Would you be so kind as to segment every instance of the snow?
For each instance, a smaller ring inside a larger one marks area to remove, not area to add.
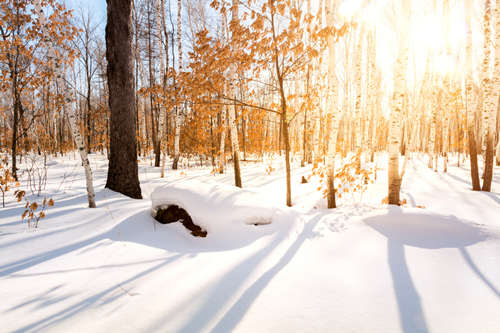
[[[278,159],[273,162],[276,171],[266,174],[266,164],[242,162],[243,189],[232,188],[233,174],[214,175],[208,167],[193,166],[189,169],[167,172],[166,178],[160,179],[158,168],[151,167],[149,160],[139,163],[144,200],[134,200],[105,189],[106,161],[103,156],[90,156],[95,178],[97,209],[87,209],[84,175],[79,160],[71,156],[51,160],[46,191],[56,202],[35,232],[20,220],[22,205],[11,200],[0,212],[0,304],[1,331],[12,332],[377,332],[500,332],[500,169],[496,166],[492,193],[470,191],[468,164],[457,167],[455,158],[450,161],[448,174],[427,169],[425,159],[416,157],[408,162],[401,195],[409,202],[403,207],[389,207],[380,203],[386,194],[385,156],[378,156],[377,182],[361,197],[342,197],[336,210],[325,210],[316,178],[307,184],[300,184],[300,176],[310,174],[310,167],[300,168],[295,163],[292,180],[294,208],[284,207],[285,191],[283,169]],[[195,238],[179,223],[157,224],[151,216],[151,208],[164,203],[178,203],[210,231],[207,238]],[[265,225],[248,224],[256,219],[273,222]]]
[[[258,193],[251,191],[224,184],[211,183],[209,184],[196,180],[189,180],[184,182],[159,186],[155,189],[151,195],[151,199],[154,216],[158,208],[162,207],[166,208],[170,205],[176,205],[183,208],[190,213],[194,223],[200,225],[211,234],[220,235],[223,233],[236,231],[245,225],[260,224],[270,224],[274,216],[278,214],[278,209],[274,204],[259,200]],[[249,231],[246,227],[244,231]]]

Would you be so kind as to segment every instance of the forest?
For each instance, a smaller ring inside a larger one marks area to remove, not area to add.
[[[131,332],[500,332],[500,19],[500,0],[0,0],[0,245],[0,315],[6,332],[124,331]]]

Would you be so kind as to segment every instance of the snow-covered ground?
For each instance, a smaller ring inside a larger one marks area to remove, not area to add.
[[[7,207],[0,210],[0,332],[363,332],[500,332],[500,169],[496,166],[493,193],[471,192],[467,166],[456,167],[456,160],[451,160],[448,173],[436,173],[426,168],[426,161],[415,158],[408,164],[401,192],[408,204],[403,207],[389,207],[380,203],[386,195],[386,164],[380,156],[377,181],[361,198],[344,196],[336,210],[326,210],[315,182],[300,184],[300,176],[310,174],[310,168],[295,168],[292,179],[294,208],[285,207],[285,186],[282,168],[267,174],[265,164],[249,162],[242,164],[244,191],[232,189],[233,174],[212,175],[209,168],[199,167],[167,172],[166,179],[159,178],[159,170],[141,161],[140,174],[144,200],[134,200],[104,189],[107,162],[103,156],[92,156],[98,209],[87,209],[83,171],[76,159],[56,159],[50,162],[47,192],[56,200],[35,232],[19,219],[23,208],[9,197]],[[179,223],[160,225],[152,219],[150,195],[159,186],[177,191],[175,197],[181,200],[192,198],[190,209],[198,212],[209,230],[207,238],[195,238]],[[256,217],[272,218],[272,224],[256,225],[245,223],[254,207]],[[202,190],[190,193],[199,182]],[[238,221],[240,210],[244,216]]]

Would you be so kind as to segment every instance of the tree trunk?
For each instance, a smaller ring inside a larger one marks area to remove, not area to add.
[[[491,51],[489,47],[493,41],[493,37],[496,37],[496,43],[494,71],[491,76],[487,71],[489,68],[489,59],[485,59],[484,64],[485,76],[483,80],[485,95],[484,107],[485,119],[485,138],[486,144],[485,165],[483,177],[483,183],[482,190],[490,192],[493,175],[493,169],[495,154],[494,150],[495,130],[495,121],[498,105],[498,91],[500,80],[498,77],[500,70],[500,45],[498,45],[500,39],[500,10],[498,0],[494,12],[496,23],[496,36],[494,36],[494,29],[492,32],[492,27],[485,22],[485,36],[489,34],[489,38],[485,38],[485,58],[488,57]],[[485,21],[492,19],[492,4],[487,2]]]
[[[286,179],[286,205],[290,207],[292,206],[291,189],[291,176],[290,153],[290,146],[288,130],[288,123],[286,119],[286,101],[282,100],[282,111],[281,115],[283,127],[282,131],[284,144],[285,148],[285,157]]]
[[[87,147],[87,153],[91,153],[91,133],[92,129],[91,122],[91,80],[88,68],[88,64],[87,67],[87,89],[86,104],[87,108],[86,117]]]
[[[133,57],[131,44],[132,40],[131,13],[131,0],[107,0],[106,51],[106,58],[108,63],[107,72],[109,91],[109,106],[111,111],[110,154],[106,187],[130,197],[140,199],[142,198],[138,175],[136,136],[135,137],[136,127],[134,111],[134,105],[135,95],[132,68],[133,64]]]
[[[225,115],[226,111],[225,111],[224,107],[220,114],[220,123],[221,131],[220,140],[219,161],[218,160],[219,166],[218,165],[219,171],[219,173],[222,174],[224,173],[225,157],[225,147],[226,127],[226,119]]]
[[[86,186],[88,198],[89,208],[94,208],[96,207],[92,173],[83,138],[82,138],[76,118],[75,110],[70,108],[68,111],[68,118],[74,141],[76,144],[79,151],[83,167],[84,167],[86,179]],[[56,84],[56,88],[62,87],[63,91],[62,93],[63,97],[63,110],[66,111],[67,107],[74,97],[75,101],[77,96],[73,96],[68,92],[72,89],[67,85],[63,79],[64,71],[61,64],[55,63]],[[37,12],[42,26],[45,26],[45,15],[43,11],[39,0],[34,3],[36,12]],[[51,59],[55,59],[54,55],[55,51],[53,46],[49,42],[47,45],[48,50],[48,54],[52,56]],[[44,39],[44,43],[49,40],[48,39]],[[50,67],[54,64],[50,63]],[[47,31],[43,32],[47,34]]]
[[[302,145],[303,154],[301,162],[301,167],[304,167],[306,163],[307,159],[307,139],[308,135],[307,134],[307,124],[308,120],[307,115],[307,107],[305,107],[304,113],[304,117],[303,122],[304,120],[303,129],[303,147]]]
[[[467,128],[468,143],[469,149],[470,170],[471,174],[472,190],[475,191],[480,191],[480,184],[478,168],[477,153],[477,145],[475,135],[475,119],[474,115],[476,112],[477,104],[475,99],[477,90],[473,75],[474,67],[472,48],[472,33],[467,34],[466,47],[466,59],[468,66],[468,71],[466,79],[466,106]],[[471,1],[466,1],[466,19],[468,27],[472,32],[472,19],[471,14],[472,10]]]
[[[175,121],[174,154],[172,169],[176,170],[178,168],[178,164],[180,152],[180,148],[179,144],[180,138],[180,131],[181,113],[180,106],[178,103],[176,106]],[[182,1],[178,0],[177,17],[177,40],[178,44],[179,64],[179,70],[178,74],[181,74],[183,66],[182,61],[182,40],[181,36],[182,16]]]
[[[233,157],[233,161],[235,182],[235,186],[242,188],[241,172],[240,167],[240,157],[239,144],[238,133],[236,125],[236,105],[234,105],[228,109],[229,121],[230,135]],[[232,18],[233,24],[239,24],[238,19],[238,0],[233,0],[232,13]],[[237,78],[237,75],[234,63],[230,68],[230,80],[234,82]],[[233,98],[236,98],[236,84],[232,84],[229,91]]]
[[[215,140],[213,130],[213,117],[211,116],[209,117],[210,121],[210,129],[211,147],[210,151],[211,155],[211,162],[212,168],[215,168]]]
[[[493,136],[491,132],[489,132],[489,134],[487,138],[486,139],[486,147],[485,166],[483,178],[483,182],[482,189],[480,190],[490,192],[491,190],[491,186],[493,173],[494,151],[493,143],[494,141]]]
[[[229,116],[229,120],[230,134],[231,143],[233,158],[235,185],[236,186],[241,188],[242,186],[241,176],[239,151],[238,134],[235,121],[235,112],[236,106],[234,105],[228,109]]]
[[[408,44],[407,35],[408,27],[407,27],[410,16],[409,4],[404,2],[400,20],[399,53],[396,61],[395,76],[393,99],[393,107],[391,107],[388,149],[389,156],[388,171],[388,203],[394,205],[400,205],[400,190],[402,179],[399,173],[399,159],[401,132],[401,120],[404,102],[407,88],[406,85],[406,76],[408,61]]]
[[[496,165],[499,166],[500,166],[500,140],[499,138],[496,148]]]
[[[470,126],[468,133],[469,151],[470,163],[470,167],[472,183],[472,191],[480,191],[480,182],[478,169],[477,152],[477,147],[474,132],[473,126]]]
[[[159,168],[160,164],[160,153],[161,155],[159,137],[160,136],[158,122],[157,117],[159,112],[155,112],[157,105],[154,101],[154,96],[152,90],[149,94],[150,106],[152,140],[153,144],[153,150],[155,157],[154,166]],[[148,53],[149,85],[151,91],[156,84],[154,74],[153,52],[152,39],[152,33],[153,27],[152,20],[155,19],[156,21],[156,15],[152,19],[151,14],[152,9],[149,7],[150,3],[148,3],[147,14],[147,25],[148,47]]]
[[[271,9],[271,23],[272,35],[274,43],[274,50],[273,60],[275,68],[275,73],[278,84],[281,108],[280,116],[281,122],[280,131],[284,142],[285,154],[286,183],[286,205],[290,207],[292,206],[291,188],[291,175],[290,154],[289,131],[287,117],[287,104],[282,73],[279,62],[279,54],[275,24],[275,10],[274,5],[271,0],[269,2]]]
[[[96,208],[95,197],[93,183],[93,178],[89,160],[85,148],[84,142],[79,131],[79,127],[76,120],[76,114],[74,110],[69,110],[68,117],[74,140],[78,148],[82,162],[85,171],[86,181],[86,186],[88,198],[89,208]]]
[[[17,170],[17,144],[18,138],[19,116],[19,106],[20,102],[18,97],[17,90],[14,83],[14,92],[15,90],[14,96],[13,115],[12,138],[11,154],[12,168],[12,174],[15,180],[18,181]]]
[[[328,115],[328,138],[327,169],[327,208],[336,208],[335,188],[334,184],[335,170],[335,165],[336,145],[338,130],[340,109],[338,107],[338,89],[337,91],[338,82],[335,70],[335,65],[336,61],[335,54],[335,38],[331,35],[328,40],[328,85],[331,90],[328,96],[328,100],[329,106],[327,115]],[[336,4],[336,0],[327,0],[326,13],[328,22],[333,26],[335,17]]]
[[[162,39],[162,29],[165,40],[164,46],[165,62],[165,66],[162,57],[162,49],[160,44],[160,61],[162,77],[163,89],[163,104],[160,110],[160,132],[159,130],[160,137],[159,139],[160,143],[160,147],[162,155],[161,170],[161,178],[164,178],[166,158],[165,146],[168,146],[166,141],[167,135],[168,121],[166,113],[167,105],[166,101],[168,80],[169,55],[168,48],[169,43],[168,40],[168,35],[165,20],[165,11],[164,0],[160,0],[158,3],[158,20],[160,21],[158,25],[159,35],[160,42]],[[167,125],[165,128],[164,122],[167,121]]]

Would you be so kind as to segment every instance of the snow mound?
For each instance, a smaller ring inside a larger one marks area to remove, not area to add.
[[[217,233],[226,231],[248,225],[253,225],[270,224],[275,216],[281,209],[260,199],[258,194],[249,190],[242,189],[235,187],[221,184],[209,183],[205,183],[198,181],[191,180],[160,186],[155,188],[151,195],[152,207],[152,213],[154,217],[158,208],[165,208],[171,205],[176,205],[186,210],[191,217],[194,223],[211,233]]]

